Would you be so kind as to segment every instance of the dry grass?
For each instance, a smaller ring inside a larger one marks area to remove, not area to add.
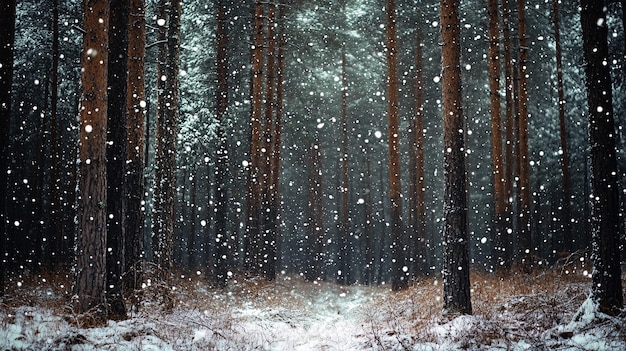
[[[138,295],[129,296],[129,320],[120,323],[124,330],[119,337],[126,341],[152,337],[162,340],[177,350],[220,349],[226,347],[233,350],[261,350],[272,344],[274,335],[270,329],[278,323],[303,331],[318,312],[315,307],[326,302],[319,299],[326,296],[352,295],[356,290],[368,297],[350,318],[357,317],[362,330],[354,337],[362,341],[363,350],[411,350],[418,344],[478,349],[494,344],[507,350],[522,339],[537,348],[549,348],[548,341],[572,337],[560,334],[557,326],[567,324],[587,297],[591,281],[583,272],[588,268],[585,261],[577,258],[564,263],[556,269],[537,270],[529,274],[513,274],[500,276],[473,271],[471,275],[473,316],[459,321],[466,324],[457,329],[454,317],[442,314],[442,280],[435,278],[422,279],[403,292],[392,293],[385,287],[342,287],[330,282],[308,283],[297,277],[281,277],[273,282],[257,279],[239,279],[223,289],[216,289],[200,274],[189,275],[170,272],[164,281],[147,275],[150,282]],[[22,278],[18,287],[15,280],[0,303],[0,327],[5,328],[8,324],[28,323],[28,311],[46,310],[46,316],[61,316],[76,327],[90,326],[89,315],[78,316],[68,311],[72,288],[69,277],[46,273]],[[57,344],[83,343],[84,335],[78,327],[58,332]],[[615,332],[611,321],[609,327],[610,337],[626,339],[626,328]],[[343,300],[330,298],[328,304],[335,304],[338,315],[345,313],[341,305]],[[245,315],[252,309],[260,316]],[[626,319],[623,315],[618,321],[623,326]]]
[[[498,275],[471,271],[471,292],[473,315],[463,320],[466,324],[465,328],[452,324],[455,316],[442,314],[442,281],[437,278],[427,278],[414,283],[408,290],[381,296],[378,302],[373,305],[378,307],[369,311],[367,316],[370,342],[377,345],[378,349],[411,349],[415,343],[440,345],[445,341],[461,349],[483,347],[496,344],[507,349],[514,343],[523,340],[537,348],[545,348],[547,340],[571,337],[559,334],[557,326],[568,324],[587,297],[591,282],[590,276],[583,274],[587,262],[577,259],[554,269],[536,270],[528,274],[519,273],[515,274]],[[619,331],[622,340],[626,340],[626,331]],[[622,325],[626,319],[623,315],[621,321]]]

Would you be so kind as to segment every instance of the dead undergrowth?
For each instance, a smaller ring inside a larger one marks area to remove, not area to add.
[[[222,289],[214,288],[200,271],[196,274],[174,273],[147,275],[144,289],[127,297],[129,320],[117,322],[112,334],[120,343],[151,339],[159,340],[177,350],[209,349],[264,350],[274,345],[276,334],[271,330],[278,325],[298,333],[313,327],[319,328],[314,319],[326,319],[334,323],[345,317],[355,319],[360,329],[354,335],[364,350],[414,350],[416,345],[428,345],[427,350],[496,348],[513,349],[520,345],[531,345],[533,349],[558,348],[563,345],[571,346],[576,333],[601,326],[601,338],[626,342],[626,316],[599,321],[596,325],[566,328],[587,298],[591,282],[586,261],[575,257],[554,268],[533,271],[528,274],[497,275],[473,271],[471,275],[473,316],[452,316],[442,314],[442,281],[437,278],[420,279],[404,291],[393,293],[385,287],[343,287],[330,282],[306,282],[300,277],[281,276],[271,283],[262,279],[237,279]],[[0,332],[17,325],[22,329],[21,340],[35,340],[43,333],[42,326],[56,330],[56,336],[51,339],[55,345],[89,344],[100,345],[81,328],[93,326],[88,315],[77,315],[68,310],[71,297],[71,278],[49,272],[13,280],[4,297],[0,299]],[[357,310],[347,310],[343,305],[347,297],[360,295]],[[319,306],[324,306],[326,316],[313,317],[320,314]],[[66,321],[70,327],[64,327],[61,321]],[[47,320],[43,324],[37,318]]]

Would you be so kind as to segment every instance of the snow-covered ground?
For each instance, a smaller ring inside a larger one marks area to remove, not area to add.
[[[200,279],[181,278],[166,285],[153,285],[144,290],[140,308],[132,312],[129,319],[122,321],[109,321],[106,326],[86,328],[76,327],[76,316],[63,307],[67,300],[66,292],[48,283],[22,287],[0,301],[0,350],[434,350],[626,350],[626,316],[612,317],[599,315],[592,301],[585,298],[590,283],[587,277],[550,272],[533,275],[513,276],[503,279],[488,275],[473,274],[473,316],[442,316],[440,298],[441,282],[433,278],[425,279],[403,292],[393,293],[385,287],[341,286],[329,282],[307,283],[298,278],[282,277],[272,283],[250,280],[231,284],[224,290],[210,288]]]

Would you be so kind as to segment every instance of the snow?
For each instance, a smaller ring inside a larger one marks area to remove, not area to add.
[[[590,281],[584,276],[559,276],[554,273],[501,279],[491,275],[479,275],[473,272],[472,283],[474,315],[443,315],[440,304],[441,285],[438,279],[429,278],[416,283],[406,291],[394,293],[385,287],[341,286],[331,282],[303,282],[300,277],[281,276],[274,282],[252,279],[231,282],[224,290],[211,288],[201,277],[172,279],[170,285],[151,283],[142,292],[142,302],[138,309],[132,309],[129,320],[109,321],[104,327],[76,327],[77,318],[65,306],[69,293],[50,285],[50,279],[39,282],[35,288],[26,278],[23,285],[0,300],[0,350],[326,350],[529,350],[546,349],[569,350],[626,350],[625,317],[611,317],[600,313],[594,301],[586,297]]]

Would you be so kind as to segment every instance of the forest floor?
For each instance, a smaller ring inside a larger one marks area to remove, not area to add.
[[[341,286],[328,282],[307,283],[298,277],[281,276],[274,282],[247,280],[232,283],[225,289],[213,289],[200,277],[179,276],[168,284],[150,285],[143,290],[139,308],[131,311],[127,320],[109,322],[104,326],[78,325],[86,320],[68,311],[69,283],[66,278],[39,275],[19,282],[13,281],[7,295],[0,300],[0,350],[353,350],[626,350],[626,311],[616,318],[600,314],[587,297],[591,282],[587,272],[573,268],[560,268],[504,277],[474,272],[472,276],[472,299],[474,316],[448,316],[441,313],[441,280],[428,278],[412,285],[408,290],[393,293],[387,287]]]

